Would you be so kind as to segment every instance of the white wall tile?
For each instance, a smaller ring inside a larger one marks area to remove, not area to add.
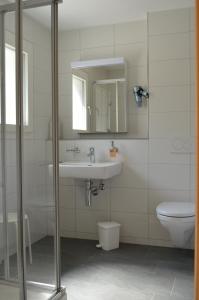
[[[6,139],[5,141],[6,153],[6,166],[16,166],[16,140],[10,140]],[[1,165],[2,163],[2,162],[0,163]],[[1,149],[0,152],[1,154]]]
[[[190,189],[194,191],[195,189],[196,191],[196,165],[190,165]]]
[[[187,9],[180,9],[176,10],[171,10],[159,12],[155,12],[149,13],[149,35],[157,35],[169,33],[188,32],[189,30],[189,10]]]
[[[98,234],[96,233],[87,233],[77,232],[76,234],[76,238],[83,239],[94,240],[98,240]]]
[[[111,25],[107,25],[109,26],[102,26],[94,27],[83,29],[80,32],[81,45],[81,49],[85,49],[95,47],[108,46],[112,46],[114,42],[113,37],[114,27]]]
[[[7,169],[6,177],[7,185],[7,192],[9,193],[13,193],[13,194],[17,192],[17,184],[16,180],[17,182],[16,175],[16,166],[9,166],[5,169]]]
[[[89,60],[103,58],[107,58],[114,57],[114,47],[112,46],[109,46],[105,47],[100,47],[94,48],[82,49],[81,52],[81,60]]]
[[[116,139],[115,144],[119,149],[120,152],[123,157],[125,163],[130,164],[140,163],[143,164],[147,164],[148,160],[148,141],[146,140],[122,140],[117,141]]]
[[[179,33],[177,34],[161,35],[155,36],[151,36],[149,40],[149,57],[150,61],[162,60],[177,59],[189,58],[190,55],[189,50],[190,41],[189,38],[189,33]]]
[[[80,50],[74,50],[72,51],[60,51],[59,54],[59,72],[63,74],[66,73],[70,73],[71,75],[71,62],[80,60]]]
[[[108,219],[108,215],[106,211],[102,212],[98,211],[93,211],[77,210],[77,217],[76,221],[77,231],[81,233],[97,233],[98,228],[97,227],[97,223],[103,221],[107,221]]]
[[[167,86],[182,85],[186,85],[190,83],[189,59],[184,59],[182,60],[177,60],[159,61],[155,61],[150,63],[149,74],[149,78],[150,86]]]
[[[71,231],[68,231],[62,228],[61,229],[61,237],[70,238],[78,238],[76,232],[74,231],[75,232]]]
[[[34,112],[36,116],[41,117],[50,117],[52,113],[52,98],[50,93],[39,92],[35,92],[34,95]]]
[[[65,231],[70,231],[74,232],[75,230],[75,210],[62,208],[60,211],[60,216],[61,230],[63,229]]]
[[[60,95],[64,95],[71,94],[72,96],[72,78],[71,73],[64,73],[59,75],[59,83]]]
[[[170,240],[169,234],[166,229],[162,226],[156,216],[150,216],[149,221],[149,237],[153,239],[169,240]]]
[[[159,189],[178,190],[188,190],[189,188],[189,165],[171,164],[152,164],[150,165],[149,166],[149,189]]]
[[[195,84],[196,80],[196,75],[195,60],[193,59],[191,59],[191,63],[190,66],[191,64],[190,78],[190,82],[191,84]]]
[[[34,49],[34,67],[37,69],[45,71],[50,72],[51,66],[51,62],[50,47],[48,51],[47,49],[40,46],[35,46]]]
[[[60,180],[60,185],[71,186],[75,185],[74,184],[74,179],[73,178],[69,178],[61,177]]]
[[[51,84],[51,77],[50,72],[38,70],[39,69],[35,69],[34,72],[34,91],[39,92],[47,93],[49,92],[49,88]]]
[[[195,58],[196,56],[196,34],[195,32],[191,32],[190,35],[190,48],[191,48],[190,52],[191,50],[190,54],[191,58]]]
[[[31,141],[27,141],[24,145],[24,151],[27,151],[27,156],[29,151],[30,151],[30,154],[29,159],[29,163],[34,163],[34,164],[38,163],[42,165],[46,161],[45,152],[45,141],[43,140],[29,140]],[[32,149],[30,150],[30,148],[32,145]],[[26,146],[27,144],[28,142],[28,147]],[[32,159],[33,157],[33,161]],[[34,153],[31,153],[32,152]]]
[[[173,164],[171,163],[178,164],[189,164],[190,162],[190,157],[189,153],[182,153],[185,152],[182,148],[182,151],[177,152],[175,148],[175,140],[171,139],[150,139],[149,142],[149,163],[158,163]]]
[[[127,160],[126,164],[124,164],[123,169],[121,175],[112,178],[111,183],[111,187],[117,187],[142,188],[140,189],[148,187],[147,186],[147,165],[145,164],[135,164],[129,165]]]
[[[187,112],[169,112],[167,113],[152,113],[150,114],[149,123],[149,132],[150,138],[163,138],[184,137],[189,136],[189,116]]]
[[[73,30],[69,31],[63,32],[59,34],[59,46],[62,51],[67,50],[65,51],[71,50],[75,50],[80,49],[80,34],[79,30]]]
[[[61,185],[60,188],[60,206],[62,210],[62,208],[69,209],[75,209],[75,198],[74,187],[72,186],[67,186]]]
[[[144,19],[143,21],[136,21],[127,23],[117,24],[115,26],[115,43],[118,44],[124,44],[133,43],[142,42],[146,41],[147,35],[147,23]]]
[[[45,48],[49,50],[47,51],[50,51],[51,45],[51,39],[49,30],[43,26],[41,26],[39,22],[35,22],[33,18],[29,18],[29,17],[24,15],[24,23],[25,25],[23,29],[23,32],[25,39],[29,41],[34,43],[36,45],[40,45],[43,49]],[[49,25],[50,23],[50,13],[49,15]],[[36,14],[36,9],[35,12]]]
[[[196,189],[192,190],[190,192],[190,201],[196,203]]]
[[[36,119],[35,117],[34,124],[34,135],[35,139],[47,140],[46,139],[48,138],[49,130],[49,118],[47,117],[37,117]]]
[[[146,238],[148,234],[148,227],[147,220],[145,215],[135,214],[126,213],[118,212],[112,212],[111,215],[111,220],[114,221],[119,222],[121,225],[121,236],[132,236],[142,238]]]
[[[115,48],[115,56],[118,57],[124,57],[127,63],[127,65],[130,69],[131,68],[134,66],[146,66],[147,64],[147,50],[146,43],[132,43],[134,44],[120,45],[116,45]]]
[[[138,85],[140,85],[146,87],[148,84],[147,75],[147,71],[146,66],[133,66],[133,68],[128,68],[127,72],[128,90],[130,90],[132,91],[133,86]]]
[[[130,138],[137,139],[144,139],[148,138],[148,114],[131,114],[133,115],[128,115],[128,125],[127,123],[128,137]]]
[[[183,86],[152,86],[150,89],[150,98],[149,103],[150,109],[150,113],[161,112],[165,112],[184,111],[188,111],[190,102],[189,100],[190,96],[190,87],[187,85]]]
[[[59,114],[61,120],[63,115],[63,117],[71,117],[72,115],[72,95],[70,94],[66,94],[68,95],[60,95],[59,100]]]
[[[190,115],[190,127],[191,125],[190,131],[190,135],[193,137],[197,136],[196,135],[196,116],[195,112],[191,112]]]
[[[115,211],[122,212],[143,213],[147,213],[147,190],[138,189],[122,188],[112,188],[111,191],[111,210],[115,212]]]
[[[196,21],[195,23],[196,19],[195,21],[196,8],[195,7],[191,7],[193,8],[190,8],[190,29],[191,31],[195,31],[196,29]]]

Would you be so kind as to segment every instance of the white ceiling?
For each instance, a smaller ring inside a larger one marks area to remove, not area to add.
[[[126,22],[134,20],[142,19],[146,18],[146,13],[150,11],[155,11],[179,8],[189,7],[194,5],[195,0],[63,0],[63,2],[60,6],[59,12],[60,28],[62,30],[66,30],[93,26]],[[50,22],[50,8],[41,8],[27,12],[29,14],[35,19],[46,26],[49,26]]]

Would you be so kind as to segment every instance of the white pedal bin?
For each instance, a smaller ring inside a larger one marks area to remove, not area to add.
[[[99,242],[100,246],[101,244],[102,249],[107,251],[119,248],[120,233],[120,229],[121,225],[119,223],[115,222],[99,222],[98,224]]]

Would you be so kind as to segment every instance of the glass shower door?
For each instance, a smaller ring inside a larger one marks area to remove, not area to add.
[[[37,22],[36,18],[42,8],[38,7],[23,10],[23,48],[26,55],[26,59],[24,68],[26,76],[23,83],[27,86],[27,110],[23,117],[28,119],[26,123],[24,118],[23,150],[24,156],[24,182],[23,186],[24,198],[24,209],[29,221],[30,227],[31,249],[28,244],[29,238],[27,234],[26,238],[27,253],[26,266],[26,276],[27,282],[32,284],[31,290],[34,292],[39,289],[44,294],[52,293],[55,289],[56,284],[55,247],[54,243],[55,237],[55,201],[53,198],[53,177],[48,174],[48,165],[53,163],[50,152],[52,145],[48,141],[51,137],[49,124],[52,119],[52,82],[51,47],[51,6],[45,7],[49,26],[45,27]],[[32,260],[31,257],[30,250],[32,250]]]
[[[23,1],[17,0],[4,6],[0,6],[0,35],[1,89],[1,130],[0,135],[1,149],[0,214],[0,295],[7,299],[52,299],[65,293],[60,285],[58,200],[58,136],[57,131],[58,117],[58,98],[57,39],[58,1],[54,0]],[[36,19],[40,6],[47,6],[49,15],[49,28],[39,25]],[[48,175],[48,164],[53,165],[53,176]],[[49,123],[51,122],[53,130],[49,132]],[[51,142],[47,141],[51,137]]]

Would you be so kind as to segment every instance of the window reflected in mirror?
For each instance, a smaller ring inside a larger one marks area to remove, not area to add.
[[[82,62],[76,62],[72,63],[72,90],[73,99],[72,103],[73,109],[73,129],[80,133],[118,133],[127,132],[126,107],[127,100],[126,99],[127,95],[126,88],[126,74],[125,63],[122,58],[110,59]]]

